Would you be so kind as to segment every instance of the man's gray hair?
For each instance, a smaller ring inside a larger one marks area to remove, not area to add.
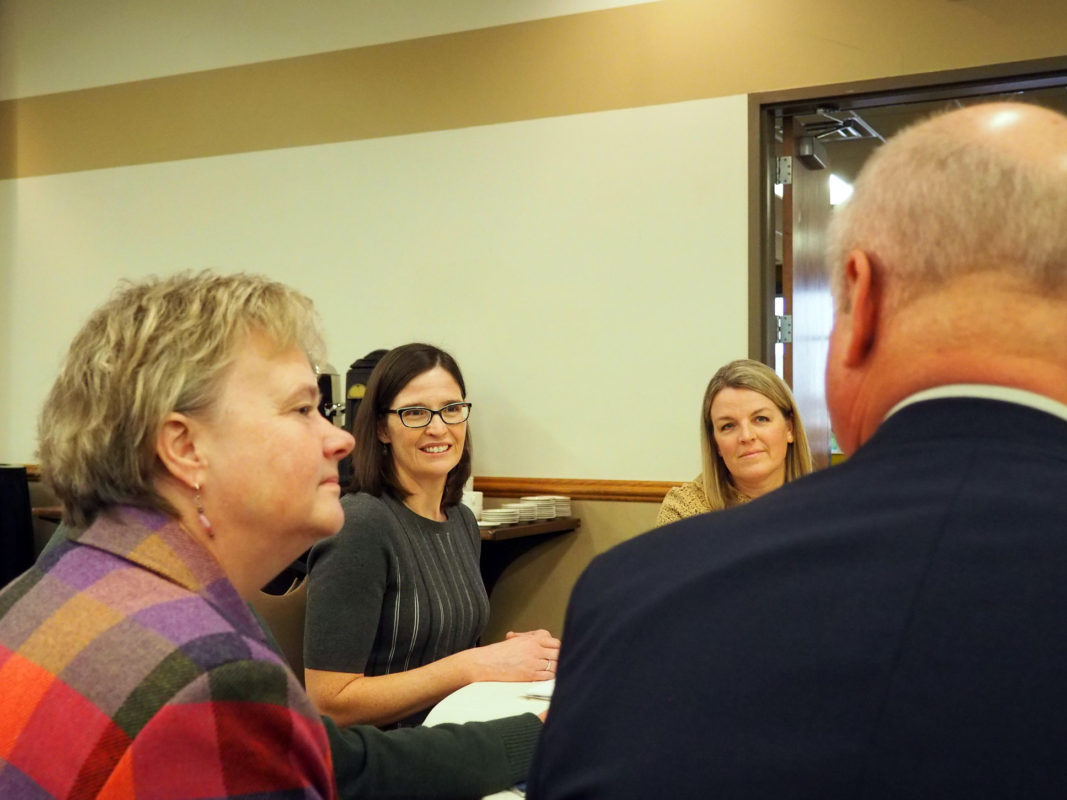
[[[1067,173],[1050,170],[1048,160],[1027,157],[1021,148],[1008,148],[991,136],[972,136],[958,126],[939,124],[937,117],[904,130],[876,151],[863,168],[851,199],[836,210],[829,230],[827,250],[836,309],[848,311],[843,271],[850,251],[862,250],[894,281],[893,302],[898,306],[958,276],[990,270],[1010,270],[1036,291],[1063,291],[1067,276]],[[1005,122],[1010,120],[1013,104],[1002,104]],[[1012,135],[1008,124],[1004,135]]]

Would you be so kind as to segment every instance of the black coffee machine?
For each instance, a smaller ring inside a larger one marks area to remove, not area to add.
[[[345,427],[345,405],[341,396],[340,377],[335,368],[330,363],[324,363],[316,368],[318,386],[321,398],[319,406],[319,410],[322,415],[339,427]]]
[[[341,425],[351,433],[357,410],[366,392],[366,387],[374,368],[380,360],[388,351],[387,349],[376,349],[351,364],[346,374],[343,414]],[[346,458],[340,464],[340,479],[342,487],[347,487],[351,480],[352,472],[350,459]]]

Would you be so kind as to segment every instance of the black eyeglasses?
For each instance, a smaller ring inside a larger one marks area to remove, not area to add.
[[[414,406],[388,410],[384,413],[397,414],[404,426],[410,428],[421,428],[429,425],[434,415],[438,415],[445,424],[453,425],[465,422],[469,417],[472,404],[467,402],[449,404],[439,409],[435,410],[425,407]]]

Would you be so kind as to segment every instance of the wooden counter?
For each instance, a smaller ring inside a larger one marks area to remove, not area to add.
[[[39,506],[32,509],[33,515],[38,518],[45,521],[58,523],[62,521],[63,510],[62,506],[53,506],[41,507]]]
[[[529,522],[508,524],[490,528],[480,528],[482,541],[497,541],[571,531],[580,527],[580,519],[576,517],[556,517],[551,519]]]

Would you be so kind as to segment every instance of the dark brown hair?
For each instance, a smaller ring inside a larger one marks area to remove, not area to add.
[[[357,410],[352,430],[357,443],[352,456],[353,476],[348,492],[364,492],[379,497],[386,492],[402,501],[409,494],[400,484],[390,448],[383,446],[378,439],[379,424],[399,393],[416,377],[439,366],[445,369],[459,385],[462,397],[466,398],[465,383],[457,363],[448,353],[432,345],[421,343],[411,343],[390,350],[376,365],[369,379],[365,394]],[[472,446],[471,435],[468,427],[461,457],[458,463],[448,474],[441,503],[442,508],[458,504],[462,498],[463,488],[471,473]]]

